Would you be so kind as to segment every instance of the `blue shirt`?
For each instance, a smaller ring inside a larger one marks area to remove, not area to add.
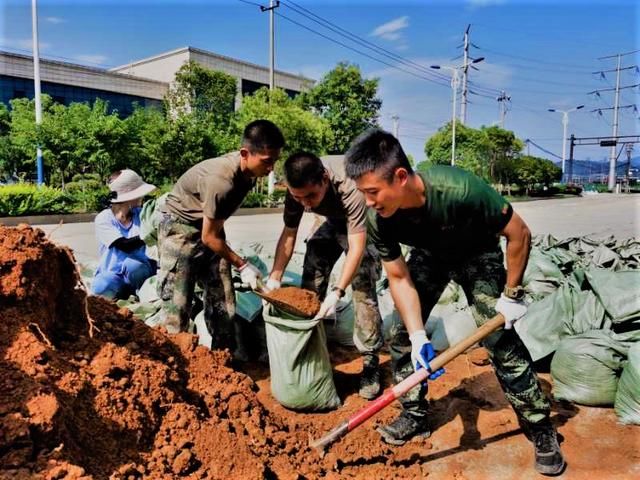
[[[134,258],[145,263],[149,261],[145,251],[146,247],[142,246],[135,250],[128,253],[110,246],[113,242],[122,237],[127,238],[135,237],[140,235],[140,216],[141,208],[136,208],[132,209],[132,222],[127,228],[118,221],[110,208],[108,208],[99,213],[96,217],[94,222],[95,226],[96,238],[98,242],[100,258],[96,274],[107,271],[117,273],[122,272],[122,264],[126,258]]]

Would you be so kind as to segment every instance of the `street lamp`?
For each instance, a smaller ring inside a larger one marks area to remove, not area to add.
[[[451,84],[453,100],[452,101],[452,141],[451,166],[455,165],[456,127],[456,113],[457,95],[458,75],[458,71],[467,67],[472,64],[478,63],[484,60],[484,57],[479,57],[460,66],[431,65],[431,69],[445,69],[451,71]]]
[[[585,105],[580,105],[576,107],[568,110],[562,110],[550,108],[547,110],[550,112],[557,112],[563,114],[562,124],[563,122],[563,130],[562,153],[562,161],[561,165],[562,173],[562,183],[565,183],[565,168],[566,152],[567,134],[569,119],[568,114],[583,108]]]

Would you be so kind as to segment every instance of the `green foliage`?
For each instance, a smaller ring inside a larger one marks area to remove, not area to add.
[[[520,155],[524,145],[511,131],[494,126],[474,129],[461,124],[456,124],[456,165],[472,172],[511,194],[516,189],[524,188],[527,192],[536,185],[548,186],[555,180],[560,179],[561,171],[551,161],[536,157]],[[425,143],[425,150],[428,160],[419,164],[418,168],[423,170],[432,164],[451,164],[451,123],[443,127]]]
[[[265,206],[269,197],[265,194],[252,190],[247,195],[243,201],[240,207],[247,208],[256,208]]]
[[[105,183],[101,181],[99,175],[95,174],[77,174],[72,177],[72,181],[65,185],[65,191],[70,197],[73,203],[73,210],[77,212],[95,212],[104,208],[109,192],[109,190]]]
[[[233,143],[236,147],[240,144],[242,131],[247,124],[256,119],[267,119],[275,123],[283,133],[286,143],[285,147],[282,152],[281,159],[286,159],[291,153],[301,150],[309,151],[321,156],[325,153],[326,145],[330,144],[332,140],[331,130],[327,122],[308,111],[304,110],[281,89],[270,91],[266,88],[261,88],[252,95],[244,97],[241,108],[237,111],[232,123]],[[283,162],[279,161],[276,167],[277,172],[281,171]]]
[[[71,211],[72,200],[65,192],[60,189],[44,186],[40,187],[30,184],[20,183],[15,185],[0,186],[0,216],[16,216],[55,213],[67,213]]]
[[[202,66],[193,60],[183,64],[176,74],[175,80],[170,91],[166,97],[165,102],[170,112],[175,115],[181,115],[187,113],[193,113],[206,119],[218,125],[223,124],[228,124],[234,110],[236,91],[236,79],[232,76],[220,71],[215,71]]]
[[[344,62],[338,64],[335,68],[326,74],[310,91],[302,93],[297,100],[303,108],[309,109],[327,121],[333,134],[333,139],[327,146],[328,153],[335,154],[345,153],[351,141],[359,134],[366,129],[377,125],[377,121],[382,102],[377,96],[378,79],[363,79],[362,75],[358,66]]]

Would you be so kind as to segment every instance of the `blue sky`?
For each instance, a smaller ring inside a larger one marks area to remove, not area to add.
[[[613,106],[613,92],[603,92],[600,98],[586,93],[615,86],[615,74],[606,72],[604,80],[591,72],[615,69],[615,59],[601,60],[597,58],[639,48],[640,8],[637,1],[452,0],[448,1],[327,1],[283,0],[276,16],[276,68],[318,79],[341,60],[359,64],[365,76],[380,78],[379,94],[383,102],[380,121],[383,127],[392,130],[391,115],[398,115],[400,140],[407,151],[421,161],[426,138],[451,117],[451,90],[447,80],[426,81],[424,69],[433,64],[459,65],[464,28],[471,24],[472,57],[486,57],[469,76],[476,94],[469,97],[467,126],[491,125],[499,120],[498,92],[504,90],[512,98],[504,127],[560,156],[562,148],[561,114],[547,112],[548,108],[568,109],[584,103],[585,108],[570,115],[569,132],[579,137],[611,135],[612,111],[590,112]],[[117,1],[39,0],[39,31],[42,56],[95,66],[111,67],[187,45],[267,66],[268,62],[268,16],[258,8],[259,0],[164,1],[160,0]],[[31,1],[0,0],[0,48],[24,53],[31,51]],[[359,45],[300,14],[300,7],[362,39],[387,50],[387,56]],[[619,135],[640,134],[639,114],[627,109],[621,111]],[[576,158],[604,159],[608,154],[608,148],[582,147],[576,151]],[[623,90],[620,105],[639,104],[640,89]],[[633,70],[621,73],[621,85],[640,84],[640,74]],[[623,57],[623,66],[640,64],[638,53]],[[554,159],[532,145],[530,153]],[[336,40],[368,55],[355,52],[324,37]],[[404,64],[391,60],[399,56]]]

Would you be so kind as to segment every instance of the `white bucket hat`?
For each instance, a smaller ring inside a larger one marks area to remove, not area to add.
[[[129,169],[122,170],[114,180],[109,183],[109,189],[117,195],[111,201],[111,203],[122,203],[144,197],[156,189],[156,187],[143,181],[143,179],[134,171]]]

